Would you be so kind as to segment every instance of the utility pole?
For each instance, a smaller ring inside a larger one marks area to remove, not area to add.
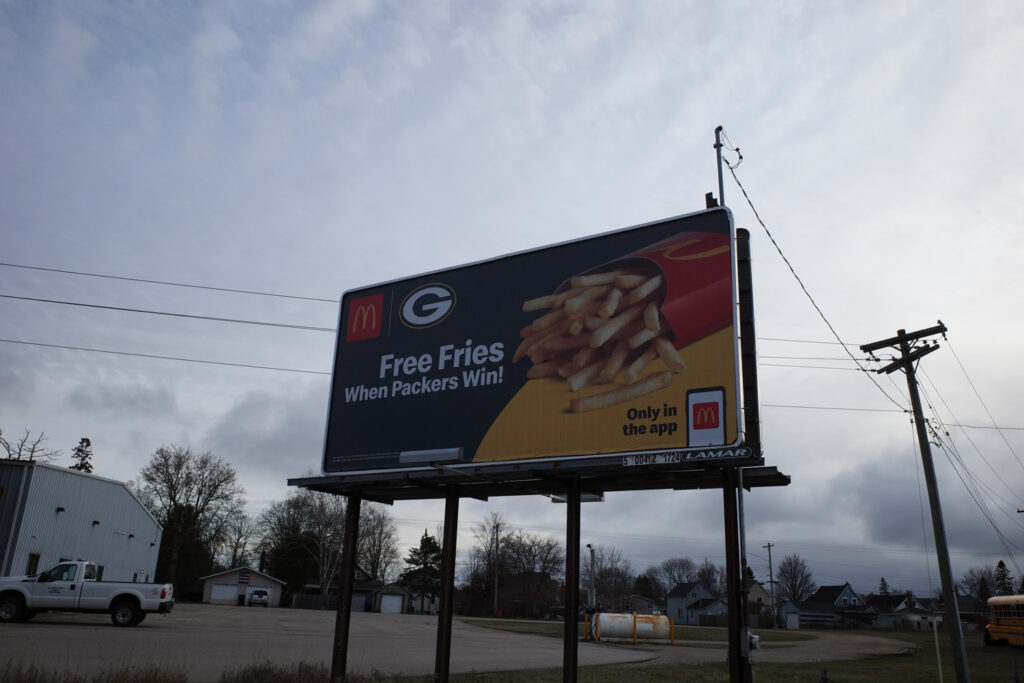
[[[946,610],[946,621],[949,631],[958,683],[970,683],[970,676],[963,639],[961,622],[952,579],[948,547],[928,433],[919,395],[914,364],[923,357],[939,348],[938,343],[925,341],[922,346],[912,347],[922,338],[946,333],[947,327],[939,320],[938,325],[910,333],[900,328],[895,337],[860,346],[861,351],[871,354],[875,351],[887,347],[893,347],[900,352],[901,357],[874,372],[888,374],[902,369],[906,375],[910,395],[930,504],[934,535]]]
[[[776,628],[776,621],[777,619],[775,605],[775,593],[773,573],[772,557],[771,550],[774,544],[768,542],[762,547],[768,549],[770,580],[769,578],[770,588],[770,599],[772,618],[772,628]]]

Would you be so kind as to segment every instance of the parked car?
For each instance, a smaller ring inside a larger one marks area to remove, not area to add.
[[[270,598],[269,591],[262,589],[256,589],[250,593],[248,602],[249,606],[258,606],[269,607]]]

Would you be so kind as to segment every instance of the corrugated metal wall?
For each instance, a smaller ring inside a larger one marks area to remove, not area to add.
[[[18,532],[25,494],[25,489],[33,467],[23,463],[13,462],[0,462],[0,575],[10,575],[14,552],[18,538]]]
[[[25,512],[17,543],[10,562],[12,575],[25,573],[30,554],[40,554],[39,571],[43,570],[63,558],[88,560],[104,567],[103,581],[132,581],[135,576],[145,573],[147,581],[151,581],[156,565],[161,535],[160,527],[122,483],[51,466],[36,464],[25,506]]]

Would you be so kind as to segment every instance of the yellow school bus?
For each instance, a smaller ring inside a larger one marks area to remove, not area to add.
[[[989,621],[984,633],[985,645],[1008,644],[1024,646],[1024,595],[1010,595],[989,598],[987,602],[991,612]]]

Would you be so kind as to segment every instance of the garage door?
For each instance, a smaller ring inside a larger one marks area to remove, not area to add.
[[[381,595],[381,607],[380,612],[385,613],[400,614],[402,610],[403,595]]]
[[[787,613],[786,616],[786,629],[799,629],[799,614]]]
[[[237,584],[213,584],[211,591],[211,601],[228,601],[232,603],[236,603],[239,592]]]

